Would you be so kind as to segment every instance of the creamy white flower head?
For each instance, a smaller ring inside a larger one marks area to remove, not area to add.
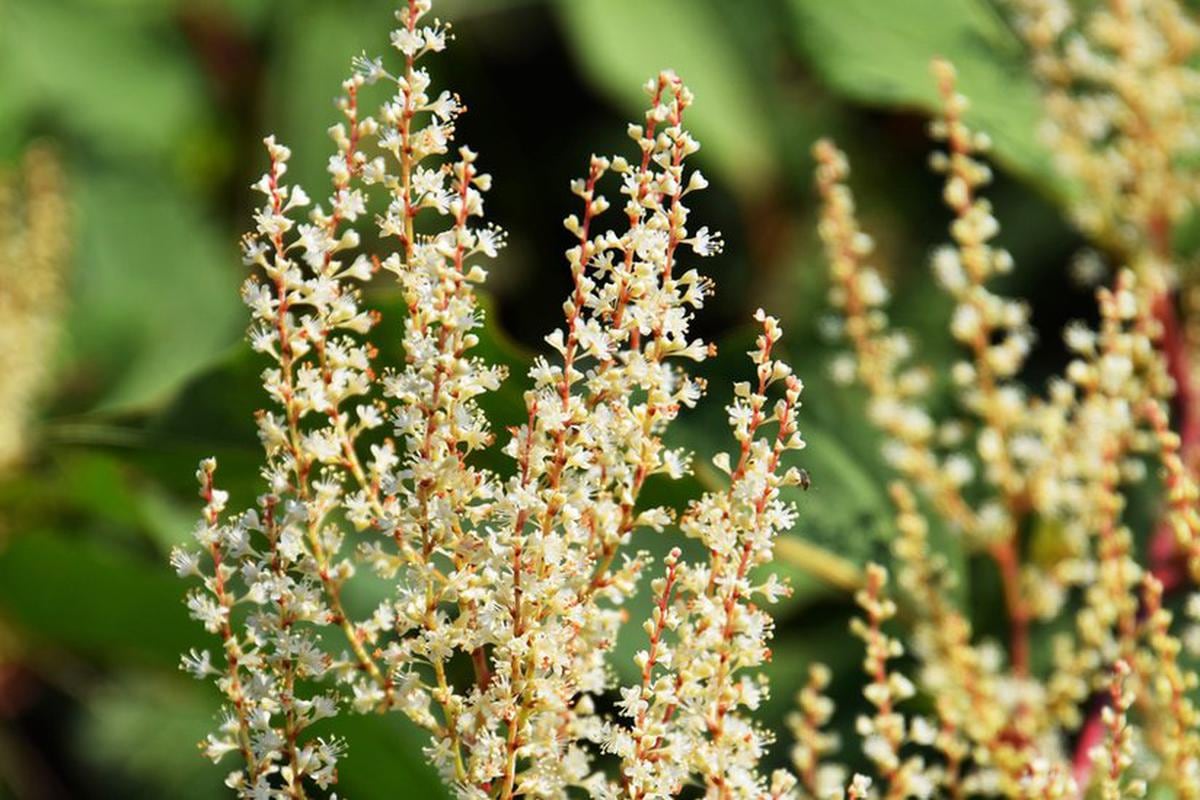
[[[767,693],[754,669],[768,658],[772,621],[750,598],[772,603],[788,593],[777,577],[753,582],[747,570],[770,559],[773,538],[796,519],[778,490],[801,483],[800,473],[779,464],[781,452],[802,447],[794,418],[802,383],[769,352],[781,335],[775,319],[759,314],[764,330],[755,359],[758,388],[735,397],[743,453],[727,491],[706,496],[682,524],[685,530],[728,546],[719,565],[689,567],[671,555],[668,580],[718,608],[728,606],[722,635],[694,629],[698,618],[669,601],[659,612],[660,637],[635,660],[647,674],[724,658],[728,669],[689,688],[660,680],[622,690],[619,707],[640,731],[668,704],[687,707],[673,724],[654,723],[658,744],[600,716],[594,698],[615,688],[608,657],[649,557],[628,547],[638,527],[663,531],[675,521],[669,509],[643,507],[638,496],[652,475],[678,478],[691,472],[691,453],[663,445],[670,422],[700,399],[705,385],[685,365],[711,356],[712,347],[689,331],[712,286],[687,260],[720,254],[722,237],[704,225],[692,230],[685,198],[708,183],[685,162],[699,147],[682,123],[693,96],[672,72],[654,78],[644,124],[631,127],[636,157],[592,157],[587,176],[571,185],[584,207],[564,223],[577,242],[566,254],[574,289],[564,304],[564,325],[545,337],[553,356],[534,361],[524,420],[501,445],[515,465],[505,479],[476,465],[476,455],[495,440],[479,401],[507,376],[475,354],[485,320],[475,291],[506,241],[502,230],[481,221],[491,177],[479,170],[475,152],[452,144],[462,104],[451,91],[436,92],[421,59],[448,42],[447,25],[425,23],[429,1],[412,0],[391,38],[400,65],[366,55],[356,58],[339,105],[345,120],[331,129],[330,200],[316,207],[302,188],[283,184],[291,151],[268,137],[269,171],[253,186],[264,198],[242,252],[253,273],[244,287],[252,348],[269,360],[262,384],[275,407],[258,414],[266,487],[255,514],[229,515],[210,460],[198,472],[206,507],[196,552],[179,549],[171,561],[178,573],[205,577],[188,601],[192,614],[223,642],[223,664],[193,653],[183,665],[196,676],[213,675],[228,701],[227,721],[207,748],[214,758],[239,750],[245,763],[226,782],[246,797],[332,785],[342,744],[306,737],[308,727],[342,708],[362,713],[396,710],[431,734],[424,755],[462,797],[562,796],[578,789],[615,797],[614,783],[594,770],[597,750],[619,754],[639,796],[664,796],[699,775],[748,797],[768,784],[756,768],[772,738],[748,721]],[[402,363],[376,371],[375,312],[364,307],[358,286],[382,271],[395,278],[403,305]],[[395,587],[363,620],[349,617],[342,591],[365,568]],[[698,766],[687,747],[706,708],[722,710],[722,732],[701,742],[721,770]],[[610,207],[600,183],[612,171],[624,200],[615,228],[600,231],[599,219]],[[360,115],[359,90],[370,82],[390,92],[374,117]],[[380,208],[377,238],[353,230],[369,207]],[[712,517],[724,507],[736,511],[737,529],[729,536]],[[769,782],[785,797],[796,780],[778,771]],[[768,407],[765,391],[781,384],[783,399]],[[774,440],[754,433],[769,424],[778,428]],[[720,595],[700,591],[708,575]],[[379,238],[379,253],[362,247]]]

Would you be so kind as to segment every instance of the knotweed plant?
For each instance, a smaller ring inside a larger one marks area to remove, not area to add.
[[[794,511],[779,495],[803,475],[784,461],[802,446],[797,420],[802,384],[772,352],[782,333],[776,320],[759,312],[761,333],[727,412],[735,449],[712,458],[727,485],[698,499],[679,517],[639,500],[650,476],[688,474],[691,456],[663,444],[668,425],[702,396],[705,383],[687,370],[714,350],[688,331],[712,286],[689,262],[721,252],[721,237],[689,221],[688,198],[707,183],[686,161],[700,146],[683,125],[693,94],[667,71],[646,84],[651,101],[643,123],[630,126],[631,156],[591,157],[586,176],[570,185],[583,207],[564,221],[575,242],[565,254],[573,282],[562,325],[545,338],[554,357],[537,359],[529,372],[523,422],[497,434],[478,402],[510,376],[474,353],[485,322],[476,292],[505,239],[501,230],[484,222],[484,194],[492,183],[469,148],[452,146],[461,104],[456,94],[434,90],[425,60],[451,40],[449,25],[429,20],[430,0],[409,0],[390,39],[398,56],[357,59],[339,104],[344,119],[332,128],[331,188],[324,204],[287,179],[289,148],[268,137],[269,170],[255,186],[263,201],[244,243],[251,345],[269,361],[261,379],[272,405],[257,416],[265,456],[263,493],[253,509],[231,510],[210,458],[197,471],[206,508],[193,545],[173,552],[177,573],[199,579],[186,604],[221,647],[187,654],[183,666],[199,678],[213,678],[226,700],[222,724],[202,745],[208,757],[241,760],[225,782],[242,797],[301,797],[333,787],[346,741],[311,735],[313,725],[336,714],[397,712],[430,735],[424,753],[458,797],[669,797],[696,783],[714,797],[785,797],[795,782],[785,773],[764,777],[758,764],[772,738],[748,716],[768,690],[757,669],[768,657],[773,622],[765,609],[788,589],[756,569],[771,559],[774,538],[794,525]],[[655,601],[632,685],[618,686],[611,660],[626,601],[648,571]],[[391,278],[404,299],[402,366],[377,370],[376,313],[364,307],[362,285]],[[674,549],[660,566],[629,546],[635,530],[673,527],[701,543],[705,558],[693,562]],[[342,595],[367,572],[391,586],[386,598],[362,618],[352,616]],[[476,455],[496,446],[512,461],[504,474],[481,468]],[[610,202],[600,188],[611,178],[619,188],[614,227],[601,226]],[[383,85],[388,96],[373,115],[359,106],[370,85]],[[375,225],[379,249],[363,248],[362,225]],[[596,710],[606,692],[620,698],[612,715]]]
[[[1182,630],[1163,606],[1164,581],[1180,582],[1162,565],[1143,566],[1125,512],[1127,488],[1144,479],[1146,459],[1160,463],[1166,488],[1162,523],[1195,579],[1199,538],[1196,478],[1181,456],[1182,439],[1169,425],[1169,404],[1178,386],[1164,342],[1163,303],[1172,265],[1139,239],[1153,220],[1134,218],[1131,197],[1089,197],[1080,221],[1130,232],[1131,266],[1098,292],[1099,326],[1072,323],[1064,332],[1071,362],[1040,396],[1016,380],[1032,344],[1028,307],[991,289],[991,280],[1013,268],[1012,256],[994,244],[1000,226],[983,191],[990,180],[987,137],[963,122],[968,100],[956,92],[953,66],[934,62],[943,108],[930,130],[941,147],[930,161],[944,179],[943,199],[951,215],[949,243],[935,250],[930,261],[937,281],[955,304],[947,327],[963,353],[946,376],[958,413],[936,420],[929,409],[935,386],[933,371],[915,362],[913,343],[887,321],[888,286],[871,262],[874,245],[857,220],[846,157],[826,140],[814,147],[822,208],[820,230],[831,269],[831,297],[848,350],[834,365],[834,376],[865,390],[868,418],[885,435],[884,457],[895,472],[896,537],[892,543],[901,600],[912,614],[911,631],[903,644],[883,626],[896,612],[883,567],[869,566],[858,600],[865,616],[854,628],[866,643],[867,699],[874,712],[857,723],[864,753],[876,769],[871,789],[888,798],[944,796],[1077,797],[1091,785],[1104,798],[1144,797],[1151,782],[1182,798],[1200,796],[1200,738],[1190,694],[1200,679],[1180,662]],[[929,516],[934,516],[970,550],[991,561],[999,578],[1010,631],[1007,647],[978,639],[952,594],[956,576],[930,542]],[[1050,627],[1065,611],[1074,617],[1071,627],[1056,626],[1049,666],[1034,665],[1029,644],[1038,626]],[[821,744],[817,726],[802,728],[801,768],[808,767]],[[911,682],[890,665],[908,651],[919,665]],[[1040,532],[1042,557],[1027,558],[1029,530]],[[931,700],[921,712],[903,710],[918,692]]]
[[[666,445],[668,429],[706,390],[689,369],[715,349],[688,331],[713,288],[692,264],[722,251],[721,237],[689,219],[690,196],[708,183],[687,161],[700,147],[683,123],[694,97],[671,71],[652,78],[644,121],[629,127],[630,154],[593,158],[571,188],[583,206],[565,219],[572,286],[558,326],[526,376],[523,417],[501,431],[484,415],[484,397],[515,377],[478,354],[485,321],[477,293],[506,238],[483,214],[491,181],[471,149],[452,146],[461,100],[434,85],[424,64],[453,38],[424,0],[410,0],[398,13],[392,57],[359,57],[343,87],[324,203],[286,179],[291,151],[269,137],[261,206],[243,243],[251,345],[268,363],[261,377],[270,405],[257,416],[264,451],[263,492],[252,509],[231,510],[210,458],[197,471],[205,506],[194,544],[171,555],[179,575],[199,579],[186,604],[221,646],[184,656],[187,671],[214,681],[225,698],[222,722],[201,746],[210,758],[239,760],[225,781],[242,798],[301,798],[333,792],[346,743],[315,726],[334,715],[396,712],[429,736],[423,754],[458,798],[889,798],[1131,798],[1158,787],[1183,800],[1200,797],[1200,720],[1192,698],[1197,685],[1167,593],[1200,576],[1200,526],[1187,348],[1171,302],[1178,274],[1169,232],[1195,205],[1189,170],[1196,34],[1170,0],[1115,0],[1079,25],[1058,0],[1019,0],[1019,26],[1034,50],[1064,171],[1086,187],[1072,206],[1077,223],[1126,265],[1097,295],[1098,323],[1068,326],[1069,365],[1039,394],[1019,379],[1034,340],[1028,305],[995,291],[995,278],[1014,269],[987,198],[989,138],[968,126],[951,64],[934,62],[943,107],[932,128],[950,235],[931,257],[935,278],[954,304],[947,331],[962,350],[942,384],[887,319],[888,288],[857,218],[846,157],[828,140],[814,147],[832,303],[847,347],[832,371],[865,395],[868,421],[882,432],[896,515],[890,568],[869,563],[859,576],[853,634],[864,646],[865,701],[844,754],[831,730],[830,670],[813,664],[790,719],[792,772],[764,768],[776,735],[753,720],[770,687],[760,669],[770,657],[771,605],[789,591],[768,568],[777,538],[797,522],[781,491],[809,482],[788,453],[803,448],[798,415],[803,384],[775,354],[783,332],[762,310],[747,372],[727,407],[733,449],[709,455],[723,482],[676,514],[642,498],[648,479],[689,474],[692,455]],[[1009,632],[1004,644],[981,637],[954,592],[959,577],[934,542],[933,522],[998,575]],[[401,342],[385,342],[361,289],[374,281],[394,281],[403,300]],[[1131,487],[1147,479],[1147,461],[1161,467],[1161,526],[1136,532],[1126,508]],[[695,540],[698,559],[673,548],[659,564],[631,544],[642,530]],[[623,683],[615,667],[617,633],[639,623],[644,638]],[[387,587],[374,608],[361,613],[343,598],[362,584]],[[631,619],[626,603],[642,585],[653,601],[647,619]],[[939,389],[955,400],[948,418],[932,414]],[[382,349],[403,353],[396,367],[380,366]],[[384,102],[369,114],[359,102],[379,91]],[[851,777],[835,758],[869,765]]]

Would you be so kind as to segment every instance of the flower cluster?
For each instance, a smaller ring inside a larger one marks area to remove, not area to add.
[[[824,694],[832,678],[831,671],[823,664],[815,663],[810,666],[808,681],[797,697],[798,710],[790,714],[786,722],[795,741],[791,754],[800,788],[811,797],[826,797],[835,793],[844,783],[844,767],[823,760],[837,749],[838,738],[825,729],[834,715],[834,703]]]
[[[449,92],[431,96],[429,75],[416,64],[424,54],[444,49],[448,31],[441,24],[421,25],[429,3],[415,1],[402,10],[393,43],[403,56],[404,70],[394,76],[377,60],[361,60],[343,87],[342,122],[330,129],[337,151],[329,160],[331,188],[326,205],[313,205],[306,191],[284,181],[291,152],[270,137],[266,142],[271,167],[255,186],[265,199],[243,244],[246,264],[255,269],[242,291],[253,318],[251,346],[271,360],[262,382],[275,407],[258,415],[266,488],[255,511],[225,515],[226,496],[213,486],[214,462],[204,462],[200,474],[207,515],[197,534],[203,552],[178,549],[171,558],[180,575],[202,574],[205,586],[188,596],[192,614],[223,639],[224,664],[215,668],[208,653],[193,653],[184,664],[199,677],[215,673],[228,701],[228,721],[205,747],[212,758],[239,749],[246,763],[227,782],[246,796],[303,796],[307,784],[325,788],[335,781],[340,742],[303,742],[303,730],[347,704],[359,711],[397,709],[433,732],[440,747],[459,740],[458,702],[446,684],[444,664],[455,645],[482,646],[467,614],[451,621],[442,609],[445,599],[472,604],[474,574],[446,572],[443,560],[483,545],[464,530],[491,513],[500,486],[496,477],[472,467],[465,459],[493,439],[476,398],[499,384],[504,372],[470,355],[483,321],[472,287],[487,277],[478,260],[494,257],[504,238],[495,228],[473,224],[483,213],[482,193],[490,183],[467,148],[448,158],[459,103]],[[375,372],[376,347],[364,339],[377,321],[356,288],[382,269],[395,274],[406,307],[403,369]],[[362,621],[352,620],[342,602],[343,587],[363,568],[398,580],[396,592]],[[361,236],[352,226],[366,216],[368,202],[381,193],[387,208],[375,221],[381,240],[398,242],[385,259],[360,252]],[[375,116],[361,116],[358,98],[365,85],[383,82],[392,90]],[[416,234],[415,221],[424,211],[444,220],[439,232]],[[374,533],[351,553],[345,542],[347,528]],[[339,628],[340,651],[319,632]],[[335,684],[307,697],[300,686]]]
[[[1163,525],[1195,571],[1195,479],[1182,457],[1182,437],[1171,430],[1168,404],[1180,384],[1166,349],[1161,289],[1164,259],[1152,270],[1133,257],[1111,287],[1098,289],[1099,327],[1072,322],[1064,336],[1073,359],[1040,397],[1014,381],[1032,343],[1026,306],[993,293],[987,282],[1012,268],[1011,256],[991,244],[1000,228],[980,190],[988,184],[987,139],[962,122],[967,100],[956,92],[953,67],[937,60],[932,68],[942,96],[942,112],[930,131],[945,147],[930,162],[945,178],[943,198],[952,213],[951,244],[933,251],[934,277],[955,303],[948,333],[966,352],[950,375],[960,414],[939,424],[928,409],[928,371],[912,365],[909,341],[889,328],[885,308],[888,291],[867,260],[874,247],[856,222],[845,157],[828,142],[817,143],[817,184],[823,203],[820,231],[831,267],[831,297],[850,351],[834,364],[835,375],[866,389],[869,415],[885,436],[884,455],[901,479],[892,490],[898,513],[893,549],[900,585],[913,607],[912,651],[918,662],[916,686],[887,672],[886,657],[901,650],[879,627],[893,609],[880,598],[881,572],[869,570],[863,603],[868,622],[858,627],[868,646],[868,698],[878,713],[860,724],[864,748],[889,796],[993,794],[1015,797],[1069,797],[1095,779],[1105,797],[1141,796],[1150,778],[1191,796],[1197,755],[1191,730],[1166,719],[1192,713],[1181,688],[1197,679],[1176,660],[1180,642],[1167,612],[1159,613],[1162,566],[1141,566],[1124,512],[1126,487],[1144,478],[1146,457],[1162,463],[1168,492]],[[1011,632],[1006,654],[992,642],[975,641],[970,622],[951,600],[954,576],[930,546],[922,501],[972,549],[990,559],[1000,579]],[[1074,632],[1055,634],[1051,668],[1040,675],[1030,660],[1031,629],[1066,609],[1075,611]],[[936,721],[906,725],[893,706],[918,690],[935,699]],[[1159,768],[1133,778],[1131,764],[1145,751]],[[1036,531],[1041,558],[1024,559],[1026,530]],[[940,754],[935,764],[922,763],[916,744]],[[1127,216],[1120,221],[1145,232],[1151,221]],[[1106,208],[1105,221],[1132,211]],[[1073,756],[1065,747],[1071,735],[1080,741]]]
[[[1162,268],[1169,255],[1171,227],[1195,205],[1200,185],[1188,163],[1200,152],[1193,121],[1200,98],[1200,76],[1193,61],[1200,44],[1200,24],[1178,0],[1148,0],[1091,4],[1080,12],[1069,0],[1007,0],[1014,11],[1016,26],[1031,49],[1033,66],[1046,85],[1047,116],[1044,135],[1060,170],[1079,184],[1070,206],[1076,220],[1090,235],[1129,254],[1130,265],[1140,271]]]
[[[1137,797],[1162,785],[1184,800],[1200,797],[1200,718],[1193,699],[1200,677],[1184,656],[1184,634],[1166,594],[1200,575],[1200,420],[1172,290],[1178,276],[1170,233],[1195,200],[1191,112],[1198,86],[1190,62],[1200,37],[1173,0],[1122,0],[1076,20],[1064,0],[1012,0],[1047,90],[1052,132],[1064,171],[1086,188],[1071,206],[1082,229],[1125,259],[1111,284],[1096,291],[1098,324],[1071,323],[1064,332],[1070,363],[1038,393],[1019,379],[1034,340],[1028,305],[995,291],[996,279],[1014,268],[989,201],[988,136],[969,127],[951,64],[933,62],[942,110],[931,126],[949,240],[931,253],[932,274],[954,305],[946,329],[961,353],[946,377],[951,411],[937,417],[936,376],[887,317],[889,290],[856,213],[847,158],[828,140],[814,146],[831,296],[847,350],[833,364],[835,379],[864,389],[868,420],[882,432],[896,515],[891,570],[873,563],[851,577],[862,616],[851,627],[865,647],[865,708],[853,726],[869,777],[838,765],[829,669],[814,664],[791,718],[793,771],[766,768],[775,734],[754,720],[771,690],[761,668],[771,659],[772,605],[790,591],[769,568],[779,540],[797,521],[786,494],[809,477],[789,462],[798,449],[802,382],[777,355],[782,327],[760,309],[750,379],[736,384],[726,412],[734,449],[710,457],[722,482],[678,512],[646,502],[646,482],[690,474],[692,454],[668,445],[671,426],[707,389],[689,369],[715,352],[691,330],[713,287],[689,262],[721,252],[721,236],[691,221],[690,195],[708,184],[688,160],[700,147],[684,124],[694,96],[670,70],[648,81],[649,110],[629,131],[631,155],[595,156],[571,189],[583,206],[564,220],[571,288],[558,326],[528,371],[522,418],[495,432],[481,401],[510,377],[478,354],[486,320],[477,293],[506,236],[483,218],[490,180],[471,149],[453,146],[462,101],[435,89],[424,60],[452,40],[450,26],[430,18],[430,0],[406,0],[390,41],[398,56],[357,58],[343,88],[324,203],[286,180],[290,151],[270,137],[254,230],[243,241],[251,345],[267,362],[261,381],[272,406],[258,413],[264,491],[253,508],[234,511],[209,459],[197,471],[205,506],[193,545],[172,552],[174,570],[199,581],[186,598],[191,615],[220,640],[220,652],[191,651],[183,668],[215,683],[226,699],[222,724],[201,746],[210,758],[241,757],[226,782],[241,798],[301,798],[333,788],[345,742],[309,729],[335,714],[397,712],[428,735],[424,755],[460,799],[708,797],[712,800],[1003,796],[1012,798]],[[980,635],[956,595],[957,574],[932,539],[936,523],[997,578],[1010,633],[1004,645]],[[384,272],[394,281],[402,330],[397,364],[383,365],[378,321],[362,290]],[[1163,499],[1159,528],[1140,538],[1126,507],[1130,488],[1147,477],[1147,462],[1161,465]],[[613,655],[633,597],[646,581],[652,604],[627,684],[619,680]],[[679,533],[680,543],[658,564],[632,544],[638,532]],[[48,263],[56,251],[39,241],[41,210],[30,203],[29,250]],[[1049,659],[1034,659],[1031,642],[1044,634]],[[359,101],[380,91],[383,101],[368,115]]]
[[[500,524],[492,536],[502,580],[493,597],[505,610],[504,625],[495,632],[494,673],[509,694],[498,699],[506,733],[499,774],[480,774],[480,784],[498,780],[504,797],[513,792],[553,796],[574,784],[601,795],[612,790],[594,769],[582,742],[615,746],[595,708],[596,697],[612,686],[605,657],[615,644],[622,616],[619,607],[633,592],[649,557],[627,549],[635,528],[661,529],[673,520],[667,509],[638,507],[645,480],[658,473],[675,479],[689,470],[689,455],[663,446],[663,434],[682,409],[696,404],[704,385],[685,371],[685,361],[706,359],[710,346],[687,336],[690,320],[710,290],[697,271],[680,269],[683,254],[710,255],[715,241],[704,228],[690,233],[685,196],[707,185],[699,172],[686,173],[685,160],[700,147],[681,124],[693,96],[672,73],[663,73],[645,86],[652,102],[643,125],[630,125],[629,134],[640,152],[636,159],[592,157],[587,176],[571,185],[585,206],[563,222],[578,241],[566,254],[575,289],[564,305],[565,325],[545,338],[559,363],[539,358],[529,372],[534,387],[526,393],[527,422],[515,430],[504,451],[516,461],[516,473],[504,488]],[[598,187],[607,173],[616,173],[624,196],[622,228],[595,232],[596,219],[611,206]]]
[[[562,326],[545,338],[551,352],[530,368],[524,418],[495,449],[510,457],[511,470],[488,471],[475,458],[496,441],[478,400],[506,380],[504,370],[471,353],[482,337],[483,315],[476,292],[505,235],[480,221],[490,179],[467,147],[450,154],[461,103],[451,92],[434,93],[422,59],[449,41],[449,26],[428,20],[430,0],[408,0],[391,39],[401,66],[363,55],[343,87],[327,203],[314,205],[307,192],[286,180],[290,150],[268,137],[269,170],[254,187],[265,198],[242,248],[252,273],[242,292],[252,314],[250,344],[270,361],[262,380],[273,407],[258,414],[266,490],[253,510],[230,512],[210,459],[198,471],[206,507],[194,546],[173,552],[175,571],[202,581],[187,597],[191,614],[222,641],[221,653],[192,652],[183,666],[199,678],[213,677],[226,699],[225,722],[202,746],[214,760],[237,751],[245,764],[226,779],[241,797],[299,797],[334,784],[343,741],[311,737],[310,726],[336,713],[398,711],[431,736],[424,753],[459,797],[672,796],[699,779],[719,798],[788,797],[794,782],[784,771],[764,779],[757,768],[771,737],[748,718],[768,690],[757,669],[768,659],[772,620],[761,605],[787,594],[787,587],[757,569],[770,561],[774,539],[796,520],[779,491],[803,480],[783,456],[803,446],[797,423],[801,382],[771,352],[782,334],[777,322],[761,312],[754,381],[739,385],[728,415],[740,452],[714,459],[729,476],[728,489],[701,497],[680,519],[639,499],[648,478],[689,474],[690,454],[663,444],[670,422],[700,399],[706,386],[685,365],[708,358],[714,348],[688,332],[712,285],[684,260],[720,253],[720,235],[691,225],[687,201],[708,182],[686,162],[700,147],[682,123],[693,97],[677,76],[665,71],[647,84],[651,104],[642,123],[628,127],[636,156],[592,157],[586,177],[571,184],[584,208],[564,221],[575,242],[565,255],[573,282]],[[635,531],[673,526],[702,543],[710,559],[692,564],[673,552],[653,590],[660,600],[646,626],[651,642],[635,659],[643,681],[620,690],[619,716],[601,713],[599,699],[617,689],[610,656],[630,598],[651,558],[629,548]],[[365,306],[360,288],[380,271],[394,275],[403,303],[402,364],[380,369],[373,332],[379,315]],[[390,591],[358,619],[342,595],[367,572]],[[620,185],[619,225],[600,230],[599,219],[611,206],[600,188],[610,176]],[[382,85],[388,94],[374,116],[360,112],[360,97]],[[356,229],[377,206],[374,253]],[[605,752],[620,757],[614,774],[602,768]]]
[[[919,756],[901,756],[901,747],[910,741],[919,744],[932,744],[934,730],[919,717],[909,723],[896,705],[915,696],[915,686],[902,672],[889,670],[889,662],[904,655],[903,644],[883,631],[883,624],[896,615],[896,604],[883,594],[888,578],[886,570],[876,563],[867,568],[864,588],[855,597],[864,612],[866,620],[855,618],[851,630],[864,641],[866,652],[864,667],[869,679],[863,693],[874,708],[873,715],[858,717],[856,729],[861,738],[864,754],[872,761],[887,790],[887,796],[929,798],[936,787],[926,773],[924,760]]]
[[[1146,788],[1144,782],[1134,781],[1123,787],[1121,778],[1133,764],[1135,753],[1132,728],[1129,724],[1127,715],[1134,702],[1133,694],[1125,688],[1125,682],[1130,672],[1128,664],[1120,659],[1114,666],[1110,689],[1110,705],[1104,707],[1102,716],[1107,732],[1105,745],[1095,747],[1090,755],[1096,767],[1104,800],[1120,800],[1125,797],[1139,798],[1145,796]]]
[[[736,462],[726,453],[717,453],[712,463],[729,478],[725,492],[709,492],[690,506],[678,524],[684,534],[701,542],[710,558],[695,565],[682,561],[677,550],[668,558],[666,575],[654,586],[659,602],[647,627],[651,645],[636,656],[643,673],[641,685],[623,689],[622,709],[634,724],[627,730],[610,725],[608,747],[622,757],[624,785],[633,798],[675,796],[691,776],[701,776],[712,797],[783,797],[789,793],[796,780],[782,771],[771,776],[769,786],[756,767],[773,736],[755,725],[748,713],[758,707],[768,688],[754,670],[770,657],[771,616],[753,602],[756,597],[769,605],[788,592],[773,574],[757,581],[755,569],[771,561],[774,538],[794,526],[795,510],[780,498],[781,487],[799,485],[803,477],[797,468],[781,469],[784,453],[804,447],[795,419],[802,387],[787,365],[771,355],[782,333],[776,320],[759,312],[757,318],[764,326],[751,357],[756,367],[756,381],[736,384],[734,401],[726,410],[739,449]],[[766,392],[776,383],[783,384],[783,396],[771,407]],[[775,425],[774,436],[765,436],[767,425]]]

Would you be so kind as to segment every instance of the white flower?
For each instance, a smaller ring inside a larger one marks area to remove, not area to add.
[[[200,559],[199,554],[180,547],[175,547],[171,549],[170,559],[170,563],[178,576],[182,578],[200,574],[199,569]]]
[[[209,652],[205,650],[199,651],[193,648],[181,658],[181,668],[198,679],[202,679],[210,675],[218,674],[217,670],[213,668]]]
[[[371,84],[375,83],[380,79],[389,76],[383,65],[382,57],[368,58],[365,53],[355,57],[352,61],[353,68],[357,74],[361,76],[366,83]]]
[[[690,241],[693,251],[698,255],[702,257],[707,257],[716,255],[721,253],[725,244],[719,232],[710,232],[707,225],[699,229]]]

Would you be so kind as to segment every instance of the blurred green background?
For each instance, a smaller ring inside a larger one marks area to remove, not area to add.
[[[237,236],[250,223],[251,183],[265,166],[260,137],[272,131],[294,149],[294,175],[315,197],[323,194],[334,98],[353,54],[385,51],[393,3],[386,0],[0,0],[0,160],[14,163],[31,142],[49,139],[65,163],[70,206],[69,300],[55,370],[22,467],[0,477],[0,795],[18,798],[219,797],[227,768],[202,761],[194,745],[215,724],[216,692],[177,671],[178,653],[207,639],[181,605],[184,588],[165,564],[170,546],[187,538],[199,509],[193,475],[198,459],[215,454],[236,503],[253,502],[260,456],[251,413],[265,402],[255,377],[262,366],[244,346]],[[628,152],[625,121],[641,118],[641,84],[663,67],[675,67],[698,96],[688,122],[704,146],[695,161],[713,183],[694,208],[693,220],[725,231],[726,254],[699,265],[718,280],[718,294],[701,319],[704,334],[722,344],[722,356],[707,365],[711,401],[683,421],[676,437],[710,452],[726,443],[721,417],[729,383],[744,374],[750,312],[763,304],[786,324],[786,351],[806,383],[802,464],[814,477],[793,536],[851,568],[885,555],[890,520],[878,440],[864,425],[861,395],[834,387],[826,375],[831,348],[820,336],[826,281],[814,229],[809,148],[818,135],[833,135],[850,153],[864,222],[880,242],[879,266],[896,285],[895,318],[916,332],[928,363],[947,365],[946,302],[927,278],[926,256],[946,235],[938,181],[926,169],[925,113],[935,96],[927,62],[937,54],[954,60],[974,105],[970,120],[994,135],[999,178],[991,193],[1018,267],[1002,289],[1029,297],[1042,340],[1029,370],[1034,387],[1064,362],[1057,332],[1069,318],[1091,316],[1090,290],[1072,284],[1066,266],[1082,244],[1060,212],[1064,195],[1035,136],[1041,106],[1020,45],[997,8],[983,0],[447,0],[435,10],[454,23],[457,39],[447,53],[430,59],[436,87],[458,90],[470,109],[458,129],[496,179],[488,216],[510,231],[510,244],[492,270],[490,354],[519,367],[493,406],[497,430],[519,417],[521,368],[559,318],[569,279],[561,253],[570,243],[560,219],[575,208],[566,183],[585,169],[589,153]],[[857,701],[859,646],[845,631],[854,605],[848,590],[781,562],[797,593],[781,610],[765,725],[778,729],[811,659],[830,662],[847,724]],[[442,796],[419,756],[420,740],[399,719],[355,718],[337,723],[351,743],[338,792],[353,798]],[[985,636],[1002,630],[994,576],[942,536],[940,545],[963,569],[962,593]],[[650,487],[651,499],[681,504],[701,486],[696,480]],[[786,759],[787,735],[781,732],[776,762]]]

